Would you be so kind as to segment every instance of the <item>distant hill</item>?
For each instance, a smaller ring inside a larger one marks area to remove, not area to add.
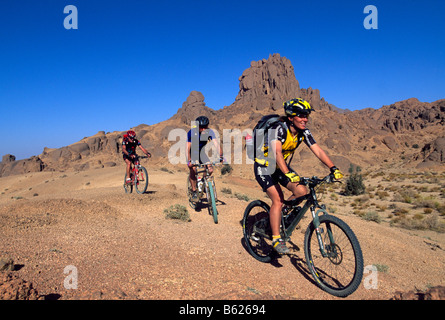
[[[351,163],[365,167],[378,167],[394,165],[420,169],[434,168],[440,170],[445,169],[445,98],[431,103],[421,102],[414,98],[379,107],[353,111],[345,110],[326,102],[317,89],[300,87],[291,62],[278,54],[272,54],[269,58],[251,62],[250,67],[243,72],[239,78],[239,92],[232,104],[219,109],[206,106],[204,95],[197,91],[192,91],[174,116],[162,122],[150,126],[143,124],[133,128],[144,146],[153,154],[152,162],[170,167],[167,156],[169,148],[176,142],[168,140],[169,131],[178,128],[186,130],[190,129],[190,122],[200,115],[208,116],[212,126],[222,137],[224,129],[252,129],[261,116],[272,113],[282,113],[282,102],[291,98],[300,97],[309,101],[316,111],[312,114],[309,126],[317,141],[329,154],[336,165],[346,172]],[[4,155],[0,164],[0,176],[47,170],[80,170],[113,166],[122,162],[121,151],[121,140],[124,132],[118,131],[107,133],[100,131],[95,135],[61,148],[53,149],[45,148],[42,153],[28,159],[16,161],[14,155]],[[301,147],[294,158],[296,171],[300,164],[306,168],[321,168],[307,148]],[[230,147],[230,143],[226,142],[226,147]]]

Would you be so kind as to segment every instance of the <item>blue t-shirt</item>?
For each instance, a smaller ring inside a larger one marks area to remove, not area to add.
[[[198,127],[195,127],[188,131],[187,136],[187,142],[191,142],[192,143],[191,148],[191,159],[192,161],[196,161],[200,160],[200,158],[201,151],[205,146],[207,143],[216,138],[214,131],[210,129],[203,130],[200,134]],[[195,146],[198,141],[198,147]],[[204,162],[209,161],[206,158]]]

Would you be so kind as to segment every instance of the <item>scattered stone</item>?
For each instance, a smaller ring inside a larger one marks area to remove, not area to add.
[[[445,286],[438,286],[430,288],[428,290],[424,291],[417,290],[413,290],[406,292],[397,291],[394,296],[391,300],[445,300]]]

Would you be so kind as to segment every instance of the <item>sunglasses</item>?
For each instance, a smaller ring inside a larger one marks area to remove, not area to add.
[[[295,116],[299,118],[304,118],[309,119],[309,114],[296,114]]]

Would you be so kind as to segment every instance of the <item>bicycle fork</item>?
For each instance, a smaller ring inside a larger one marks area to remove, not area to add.
[[[324,206],[321,206],[319,210],[315,212],[315,206],[311,206],[311,212],[313,219],[313,223],[319,245],[321,255],[325,258],[329,256],[325,249],[325,246],[322,237],[322,233],[324,233],[324,231],[322,227],[320,227],[319,216],[320,211],[324,214],[328,214]],[[328,235],[330,242],[329,248],[335,248],[334,244],[335,244],[334,238],[331,230],[329,226],[330,225],[327,225],[327,229]]]

